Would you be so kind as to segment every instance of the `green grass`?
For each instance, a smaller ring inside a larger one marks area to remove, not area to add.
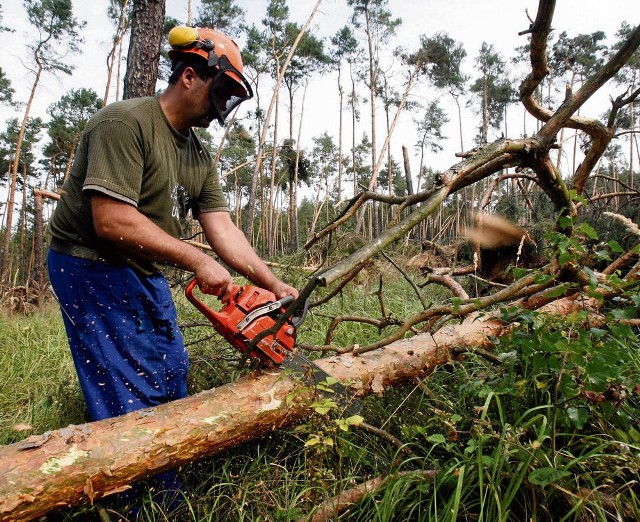
[[[5,444],[19,440],[32,433],[38,433],[84,421],[84,406],[59,312],[55,306],[47,306],[30,316],[12,315],[0,315],[0,443]],[[14,432],[14,426],[30,426],[34,428]]]
[[[383,428],[401,442],[407,452],[360,428],[345,433],[336,426],[334,413],[313,416],[298,428],[277,432],[181,469],[184,494],[183,504],[173,512],[150,487],[141,489],[138,520],[239,521],[294,521],[311,512],[323,501],[373,477],[388,476],[384,488],[351,507],[339,520],[360,521],[387,521],[634,520],[640,517],[639,489],[640,463],[640,397],[634,387],[640,380],[640,339],[636,330],[613,319],[638,315],[632,289],[628,298],[609,311],[607,324],[600,328],[586,327],[582,316],[550,321],[533,313],[519,316],[520,328],[496,347],[501,365],[471,353],[450,365],[437,368],[428,378],[365,400],[363,414],[368,424]],[[0,317],[1,360],[0,369],[2,420],[0,435],[5,444],[26,435],[11,430],[12,424],[29,423],[38,432],[82,421],[84,412],[59,315],[54,307],[30,316]],[[192,360],[190,392],[223,384],[244,373],[228,363],[238,356],[211,333],[211,326],[201,325],[184,329]],[[300,332],[304,344],[323,344],[330,317],[342,314],[380,316],[377,280],[366,287],[359,286],[312,313]],[[386,274],[385,279],[385,309],[399,318],[419,310],[419,302],[404,279]],[[379,339],[381,334],[371,326],[345,322],[336,330],[335,344],[361,344]],[[97,509],[85,506],[59,513],[60,520],[98,519]],[[178,294],[176,299],[182,323],[203,322],[196,310]],[[304,445],[312,434],[332,444]],[[425,288],[426,301],[441,299],[441,294]],[[118,513],[122,508],[110,501],[102,504],[109,512]],[[622,401],[614,392],[627,391]]]

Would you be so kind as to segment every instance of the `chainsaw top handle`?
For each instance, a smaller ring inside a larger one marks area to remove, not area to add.
[[[194,294],[194,290],[199,283],[195,277],[187,286],[185,290],[185,295],[190,302],[208,319],[215,325],[221,321],[219,314],[210,308],[199,298]],[[243,287],[233,284],[228,303],[233,305],[237,302],[237,298]]]
[[[296,311],[290,318],[291,323],[296,327],[300,325],[305,319],[307,315],[309,306],[310,298],[307,298],[304,303],[301,309],[297,307]],[[291,300],[285,305],[287,306],[296,300],[291,296],[287,296]]]
[[[198,307],[198,303],[205,307],[206,306],[199,298],[195,296],[193,292],[194,288],[198,285],[198,281],[195,277],[187,286],[185,290],[185,294],[188,300]],[[231,287],[232,289],[230,293],[229,302],[231,303],[235,303],[238,295],[242,288],[240,285],[232,284]]]

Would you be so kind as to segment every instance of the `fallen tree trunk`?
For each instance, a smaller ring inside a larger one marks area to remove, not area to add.
[[[265,372],[245,377],[225,386],[157,407],[142,410],[119,417],[66,428],[27,438],[21,442],[0,448],[0,521],[32,520],[58,507],[77,505],[127,489],[130,483],[159,472],[209,456],[275,429],[290,425],[308,417],[309,405],[314,398],[313,388],[301,380],[281,372]],[[452,348],[488,348],[493,345],[489,337],[501,336],[506,330],[506,325],[494,316],[466,318],[462,324],[443,328],[433,335],[424,334],[396,342],[383,349],[357,356],[346,354],[318,360],[318,365],[346,384],[359,396],[382,392],[386,389],[428,375],[436,366],[449,362]],[[597,306],[594,300],[578,301],[573,297],[553,302],[548,311],[565,315],[572,309]]]

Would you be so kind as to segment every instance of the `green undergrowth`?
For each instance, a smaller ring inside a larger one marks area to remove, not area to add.
[[[59,310],[51,304],[28,316],[0,314],[0,443],[5,444],[17,441],[32,433],[38,433],[85,421],[84,404],[69,351]]]
[[[558,318],[507,308],[500,310],[505,320],[517,325],[507,337],[495,340],[493,359],[472,352],[403,387],[387,390],[383,396],[366,398],[359,418],[326,396],[319,397],[308,420],[295,428],[280,430],[179,470],[182,492],[180,502],[170,505],[150,482],[135,500],[138,521],[292,521],[304,519],[322,502],[373,478],[385,477],[384,486],[347,509],[338,520],[361,521],[482,521],[640,520],[640,338],[635,324],[640,308],[638,287],[630,286],[604,309],[604,322],[583,312]],[[2,318],[2,436],[6,443],[21,436],[8,428],[12,422],[29,422],[38,432],[82,419],[82,404],[72,371],[60,322],[53,310],[27,318]],[[233,380],[247,371],[235,367],[239,355],[224,345],[195,309],[178,294],[176,298],[193,364],[189,384],[192,393]],[[380,316],[378,281],[374,279],[313,310],[299,333],[304,344],[322,344],[331,318],[342,314]],[[422,307],[404,278],[385,276],[384,309],[388,315],[402,318]],[[50,520],[119,520],[124,512],[118,501],[106,500],[50,516]],[[335,332],[334,344],[363,344],[379,339],[382,333],[370,325],[343,322]],[[426,302],[443,299],[438,290],[428,287],[422,290]],[[385,431],[386,437],[374,433],[368,426]]]

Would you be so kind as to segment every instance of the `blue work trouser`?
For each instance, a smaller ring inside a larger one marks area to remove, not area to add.
[[[51,283],[59,302],[81,388],[91,416],[95,420],[111,417],[185,397],[187,392],[188,355],[177,322],[177,315],[167,280],[160,274],[147,277],[141,276],[131,269],[67,255],[49,250],[48,266]]]

